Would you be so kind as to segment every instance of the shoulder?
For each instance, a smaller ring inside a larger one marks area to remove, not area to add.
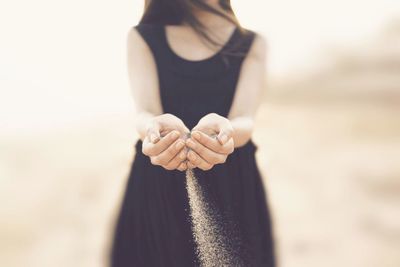
[[[131,26],[128,30],[128,34],[127,32],[128,39],[145,39],[155,31],[157,27],[156,25],[148,24],[138,24],[133,26]]]
[[[259,59],[263,59],[267,56],[266,55],[268,48],[268,42],[266,36],[258,31],[250,30],[250,31],[253,35],[253,40],[250,49],[249,53],[255,57]]]
[[[249,51],[249,56],[252,58],[260,60],[264,60],[266,56],[268,48],[268,42],[266,36],[258,31],[253,30],[249,29],[244,30],[248,31],[252,39],[251,40],[251,45]]]
[[[136,26],[133,26],[128,29],[127,36],[128,45],[133,45],[136,47],[145,45],[145,43],[143,37],[141,33],[142,29],[142,26],[138,25],[134,25]]]
[[[150,33],[156,30],[161,25],[154,24],[140,23],[135,25],[134,25],[129,29],[131,30],[135,30],[139,32],[140,33]]]
[[[128,29],[127,36],[127,42],[128,48],[130,51],[134,50],[140,52],[151,52],[151,48],[152,40],[151,42],[152,35],[156,29],[156,25],[148,24],[138,24],[133,26],[132,26]]]

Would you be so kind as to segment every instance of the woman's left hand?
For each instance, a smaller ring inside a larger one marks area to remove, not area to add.
[[[226,118],[215,113],[210,113],[202,118],[195,127],[191,130],[191,137],[186,140],[186,144],[190,149],[187,155],[188,160],[187,165],[189,168],[193,168],[197,167],[203,170],[209,170],[216,164],[220,164],[225,162],[229,154],[230,154],[234,151],[233,128],[229,120]]]

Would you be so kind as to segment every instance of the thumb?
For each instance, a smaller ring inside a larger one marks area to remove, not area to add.
[[[221,127],[221,128],[217,136],[217,138],[221,145],[224,145],[233,135],[233,130],[231,126],[229,125],[230,126],[225,126]]]
[[[180,127],[179,126],[179,131],[185,135],[183,136],[186,136],[191,132],[189,128],[184,125]]]
[[[147,129],[147,135],[151,143],[157,143],[160,139],[160,125],[156,122],[151,122]]]

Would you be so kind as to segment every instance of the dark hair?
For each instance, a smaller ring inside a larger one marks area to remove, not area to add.
[[[204,0],[145,0],[145,10],[140,20],[139,24],[148,24],[171,25],[179,25],[186,21],[200,36],[213,45],[222,47],[224,45],[217,42],[207,34],[206,28],[197,18],[193,13],[193,8],[197,8],[217,15],[233,23],[238,29],[240,35],[247,35],[248,31],[241,26],[234,13],[231,6],[230,0],[219,0],[219,6],[233,16],[229,16],[204,2]],[[233,44],[223,51],[221,51],[222,54],[238,56],[242,56],[246,54],[240,52],[238,49],[245,38],[239,38]]]

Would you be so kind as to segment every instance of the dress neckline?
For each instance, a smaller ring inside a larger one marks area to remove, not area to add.
[[[206,58],[198,60],[193,60],[185,58],[179,55],[174,51],[170,45],[167,37],[166,28],[167,25],[161,25],[162,38],[165,46],[170,54],[176,59],[185,63],[200,64],[208,62],[218,58],[222,51],[224,51],[233,41],[235,37],[238,32],[238,28],[236,25],[233,31],[231,33],[228,39],[222,47],[216,52],[210,56],[206,57]]]

